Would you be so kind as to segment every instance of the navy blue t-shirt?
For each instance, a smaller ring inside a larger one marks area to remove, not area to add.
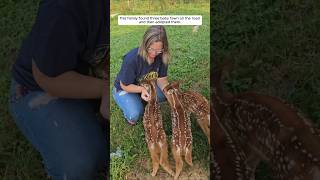
[[[12,75],[17,82],[30,90],[37,90],[41,89],[34,79],[32,73],[32,60],[34,61],[41,72],[50,77],[55,77],[67,71],[76,71],[82,74],[88,75],[90,68],[96,66],[104,61],[107,61],[107,57],[109,40],[109,8],[106,0],[42,0],[39,5],[39,9],[35,23],[31,31],[22,44],[18,57],[12,69]]]
[[[138,53],[139,48],[134,48],[136,49],[133,49],[124,56],[122,65],[120,71],[117,75],[114,85],[115,86],[117,90],[122,90],[121,86],[120,85],[120,81],[125,85],[134,84],[138,85],[140,81],[145,80],[155,79],[157,78],[166,77],[167,75],[167,71],[168,67],[167,65],[163,63],[162,59],[161,54],[155,57],[155,61],[151,64],[149,65],[147,61],[142,58]]]

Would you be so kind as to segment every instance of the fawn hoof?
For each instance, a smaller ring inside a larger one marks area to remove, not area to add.
[[[153,177],[156,175],[157,171],[153,171],[151,174],[152,178]]]
[[[187,164],[191,166],[193,166],[193,164],[192,160],[186,160]]]
[[[174,172],[170,167],[169,165],[165,166],[167,165],[162,165],[163,169],[172,176],[174,176],[175,173]]]
[[[151,176],[155,177],[154,176],[156,175],[159,168],[159,165],[158,164],[153,166],[153,170],[151,174]]]
[[[174,176],[174,180],[177,180],[179,176],[179,174],[177,174]]]
[[[167,171],[171,176],[175,176],[175,175],[174,171],[170,169],[171,170]]]

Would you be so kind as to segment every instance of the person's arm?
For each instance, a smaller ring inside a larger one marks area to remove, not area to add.
[[[157,79],[157,84],[159,88],[163,91],[164,87],[168,85],[169,84],[167,76],[163,77]]]
[[[144,87],[133,84],[125,85],[121,82],[120,81],[120,85],[123,90],[130,93],[140,93],[144,90],[142,89],[146,89]]]
[[[100,112],[104,119],[105,119],[109,120],[110,115],[110,111],[109,107],[110,103],[110,98],[109,94],[110,96],[109,87],[109,82],[108,80],[104,80],[103,85],[103,92],[101,100],[100,108]]]
[[[83,75],[78,73],[74,71],[68,71],[59,75],[55,77],[50,77],[41,72],[36,65],[35,62],[32,62],[32,72],[35,80],[41,88],[49,94],[53,96],[65,98],[77,98],[81,99],[100,98],[102,94],[103,86],[103,80],[88,76]]]
[[[147,91],[144,87],[133,84],[125,85],[120,81],[120,85],[123,90],[130,93],[141,93],[141,98],[146,101],[149,101],[150,99],[150,97]]]

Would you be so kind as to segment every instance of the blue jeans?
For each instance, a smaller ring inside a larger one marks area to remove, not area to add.
[[[29,91],[24,89],[12,79],[10,91],[9,109],[18,127],[35,148],[41,154],[46,169],[49,175],[55,180],[90,180],[95,179],[99,171],[107,166],[107,142],[106,135],[98,121],[95,108],[95,104],[90,100],[67,99],[61,98],[55,98],[48,96],[44,91]]]
[[[143,116],[144,111],[144,107],[140,93],[129,93],[120,89],[118,92],[114,86],[112,93],[115,101],[122,111],[127,121],[136,122]],[[158,86],[157,87],[157,94],[159,102],[163,102],[166,101],[166,100],[165,96]]]

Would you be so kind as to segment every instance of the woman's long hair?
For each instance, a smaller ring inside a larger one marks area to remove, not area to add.
[[[168,43],[166,32],[164,26],[158,25],[153,25],[155,26],[150,26],[145,33],[143,37],[143,40],[140,45],[138,54],[144,58],[144,59],[148,61],[148,49],[151,45],[153,43],[158,42],[162,42],[163,44],[163,52],[159,55],[162,56],[162,60],[164,64],[167,64],[170,58],[169,44]]]

